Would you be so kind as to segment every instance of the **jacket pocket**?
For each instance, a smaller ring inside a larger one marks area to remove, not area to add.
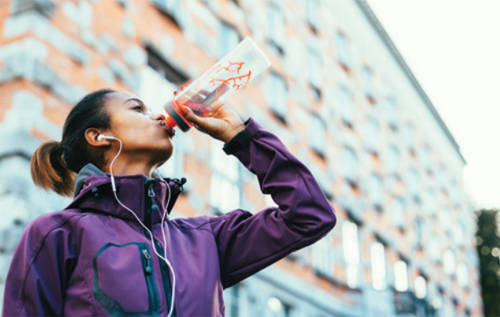
[[[120,244],[108,243],[99,250],[93,260],[94,284],[94,294],[97,301],[112,315],[133,315],[137,314],[154,316],[159,314],[160,310],[160,304],[157,286],[155,280],[151,254],[148,244],[144,243],[132,242],[133,243]]]

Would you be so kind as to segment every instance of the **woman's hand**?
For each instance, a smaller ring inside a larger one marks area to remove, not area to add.
[[[183,115],[189,122],[193,123],[195,128],[225,143],[229,142],[230,140],[240,132],[245,129],[244,123],[240,117],[236,112],[226,105],[219,103],[214,106],[212,111],[209,112],[206,117],[201,117],[195,114],[189,107],[181,106],[184,111]]]

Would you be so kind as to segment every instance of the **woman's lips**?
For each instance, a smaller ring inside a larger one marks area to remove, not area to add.
[[[162,120],[159,120],[159,124],[166,130],[168,135],[172,138],[175,134],[175,130],[171,127],[165,124],[166,123]]]

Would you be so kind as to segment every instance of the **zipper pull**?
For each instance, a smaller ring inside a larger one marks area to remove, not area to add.
[[[146,265],[144,269],[147,275],[152,273],[152,268],[151,257],[147,249],[142,249],[143,254],[146,261]]]
[[[151,183],[148,188],[148,196],[152,198],[153,197],[155,197],[155,193],[153,188],[154,184],[155,183]]]
[[[152,181],[149,186],[148,184],[148,197],[150,197],[151,201],[151,211],[156,212],[158,212],[159,208],[154,199],[155,195],[154,188],[154,184]]]
[[[186,178],[182,177],[181,179],[176,178],[172,179],[173,182],[179,186],[181,192],[185,191],[184,190],[183,185],[187,182]]]

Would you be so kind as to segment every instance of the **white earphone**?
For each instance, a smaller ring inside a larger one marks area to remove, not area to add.
[[[104,139],[113,140],[118,140],[118,139],[112,136],[100,135],[98,135],[97,140],[100,141]]]
[[[175,291],[175,282],[176,284],[175,272],[172,266],[167,258],[166,247],[166,235],[164,229],[164,220],[167,213],[166,209],[170,201],[171,192],[170,187],[166,182],[162,180],[167,186],[168,190],[168,197],[166,205],[165,210],[162,217],[161,224],[162,236],[164,244],[164,256],[160,255],[157,250],[156,250],[152,232],[145,226],[137,215],[129,208],[120,201],[117,195],[115,181],[112,169],[113,164],[117,158],[120,154],[122,149],[122,141],[118,138],[111,136],[102,135],[98,135],[96,140],[100,141],[104,139],[111,140],[115,140],[119,142],[119,151],[112,160],[110,164],[110,172],[111,184],[114,196],[117,202],[124,208],[133,214],[137,220],[146,231],[150,234],[152,245],[153,250],[156,255],[165,262],[172,272],[173,281],[172,282],[172,293],[171,304],[169,310],[168,317],[170,317],[173,312],[174,307]]]

